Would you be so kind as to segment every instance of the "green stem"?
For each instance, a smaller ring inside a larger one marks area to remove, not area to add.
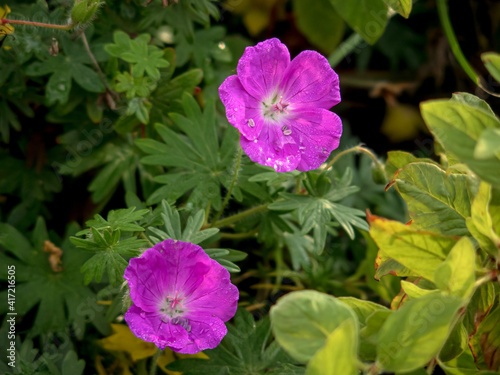
[[[328,58],[328,61],[331,66],[334,67],[338,64],[348,55],[354,51],[357,46],[363,42],[362,37],[358,33],[354,33],[348,37],[344,42],[342,42]]]
[[[342,151],[335,155],[335,157],[329,161],[324,170],[328,170],[340,159],[344,156],[351,153],[363,153],[369,156],[376,165],[378,169],[379,167],[384,173],[384,177],[387,182],[387,177],[385,173],[385,169],[384,164],[380,162],[380,161],[372,151],[368,149],[358,145]]]
[[[247,232],[241,233],[230,233],[220,232],[220,238],[223,239],[239,240],[253,237],[257,234],[257,230],[252,230]]]
[[[146,236],[144,233],[145,232],[141,232],[140,231],[139,236],[146,240],[151,247],[155,246],[154,245]]]
[[[1,19],[0,22],[2,24],[10,24],[25,25],[39,27],[56,29],[63,30],[70,30],[75,26],[72,24],[63,25],[55,24],[50,24],[38,22],[19,20]]]
[[[233,177],[228,190],[225,197],[220,210],[219,211],[215,216],[213,220],[214,225],[223,213],[230,199],[235,185],[238,179],[240,168],[242,157],[242,148],[238,146],[238,150],[232,173]]]
[[[156,375],[157,365],[158,358],[159,358],[163,351],[159,349],[157,349],[157,350],[152,358],[150,371],[149,374],[150,375]]]
[[[480,86],[480,79],[479,75],[475,72],[474,68],[470,65],[463,53],[461,49],[451,24],[446,3],[446,0],[437,0],[437,7],[439,18],[443,28],[445,34],[447,38],[451,49],[457,61],[465,72],[474,83]]]
[[[267,210],[267,208],[268,204],[263,204],[249,209],[245,211],[239,213],[220,220],[215,222],[210,226],[212,227],[216,227],[220,228],[229,226],[236,222],[237,222],[247,217]]]

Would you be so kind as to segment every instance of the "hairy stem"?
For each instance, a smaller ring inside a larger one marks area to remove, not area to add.
[[[245,218],[253,215],[267,210],[267,208],[268,204],[263,204],[258,206],[250,208],[250,209],[228,217],[215,222],[210,226],[220,228],[229,226]]]
[[[157,361],[161,354],[162,354],[162,350],[158,349],[157,349],[151,361],[151,366],[150,370],[149,375],[156,375],[157,365]]]
[[[223,202],[220,210],[215,216],[213,220],[213,227],[217,221],[223,213],[230,199],[235,185],[238,179],[241,164],[242,156],[242,148],[238,146],[238,150],[232,173],[232,179],[229,187]]]
[[[30,26],[47,28],[63,30],[71,30],[74,26],[72,23],[64,25],[43,23],[31,21],[19,20],[1,19],[0,22],[2,24],[24,25]]]
[[[358,145],[345,150],[340,152],[332,159],[328,163],[325,169],[326,171],[330,168],[340,159],[346,155],[352,153],[363,153],[369,156],[377,167],[383,171],[385,180],[387,181],[387,177],[385,173],[385,168],[383,164],[376,156],[372,151],[364,147]]]

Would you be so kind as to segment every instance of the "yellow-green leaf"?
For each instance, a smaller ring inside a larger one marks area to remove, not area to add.
[[[449,292],[454,295],[469,300],[474,289],[476,266],[476,255],[474,247],[471,241],[468,237],[462,237],[451,250],[446,259],[436,270],[435,275],[435,284],[441,289]]]
[[[335,375],[339,374],[346,375],[357,375],[359,372],[357,366],[358,329],[356,321],[349,319],[341,324],[329,335],[324,346],[316,353],[309,363],[306,370],[306,375]]]
[[[382,254],[397,261],[399,263],[417,274],[431,281],[434,281],[435,270],[446,258],[451,249],[457,241],[456,237],[442,235],[432,232],[426,231],[394,221],[381,218],[373,215],[369,217],[370,225],[370,234],[377,244]]]

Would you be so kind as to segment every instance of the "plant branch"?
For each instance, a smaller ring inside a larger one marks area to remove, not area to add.
[[[242,148],[238,146],[238,150],[235,163],[234,164],[232,176],[233,176],[229,187],[223,202],[221,208],[217,214],[215,216],[213,220],[213,227],[217,221],[223,213],[223,212],[227,205],[230,199],[235,185],[238,179],[240,168],[242,157]]]
[[[250,208],[250,209],[228,217],[215,222],[210,227],[219,227],[217,228],[227,227],[245,218],[253,215],[267,210],[268,204],[263,204],[258,206]]]
[[[380,161],[372,151],[362,146],[358,145],[342,151],[337,154],[334,158],[329,161],[324,170],[328,170],[340,159],[346,155],[352,153],[363,153],[369,156],[377,167],[378,168],[383,171],[384,177],[387,182],[387,176],[386,176],[384,164]]]
[[[51,24],[38,22],[21,20],[14,20],[1,18],[0,23],[1,24],[25,25],[30,26],[39,27],[55,29],[64,30],[71,30],[75,25],[71,23],[69,24],[64,25],[56,24]]]

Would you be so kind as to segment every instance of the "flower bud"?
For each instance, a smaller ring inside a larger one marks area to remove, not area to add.
[[[71,18],[74,24],[84,24],[90,21],[94,18],[95,14],[98,9],[103,3],[99,0],[75,0],[74,6],[71,11]]]

